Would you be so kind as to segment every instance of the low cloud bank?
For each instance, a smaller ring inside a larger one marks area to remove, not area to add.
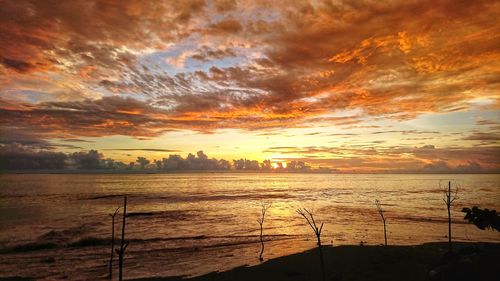
[[[431,162],[414,161],[400,162],[396,170],[393,163],[381,163],[380,160],[369,158],[330,159],[310,158],[296,158],[265,160],[261,162],[242,158],[233,160],[210,158],[201,150],[194,154],[190,153],[185,157],[178,154],[171,154],[167,157],[160,159],[148,159],[142,156],[137,157],[135,161],[127,163],[104,157],[99,151],[93,150],[69,153],[57,152],[45,149],[37,149],[19,144],[0,145],[0,170],[72,170],[149,171],[262,171],[285,172],[355,172],[396,173],[499,173],[498,169],[487,167],[476,161],[470,160],[460,164],[452,165],[445,161],[438,160]],[[397,158],[392,160],[397,162]]]
[[[38,150],[18,144],[0,146],[0,169],[3,170],[154,170],[177,171],[190,170],[194,171],[207,170],[260,170],[291,171],[312,171],[311,167],[301,161],[291,161],[285,164],[280,162],[273,166],[271,160],[265,160],[261,162],[255,160],[239,159],[230,161],[223,159],[210,158],[202,151],[198,151],[196,155],[189,153],[186,158],[176,154],[171,154],[166,158],[159,160],[150,160],[144,157],[138,157],[136,161],[128,163],[124,163],[110,158],[105,158],[103,154],[95,150],[84,152],[64,153],[45,150]]]

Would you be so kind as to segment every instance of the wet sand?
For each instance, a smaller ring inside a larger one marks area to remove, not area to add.
[[[386,248],[382,246],[352,246],[324,247],[324,252],[326,272],[326,280],[443,280],[496,280],[500,274],[500,268],[498,262],[500,255],[500,243],[454,243],[454,257],[446,257],[447,243],[428,243],[415,246],[390,246]],[[259,265],[250,267],[245,266],[236,268],[225,272],[216,272],[188,279],[181,277],[151,278],[134,279],[134,281],[167,281],[186,280],[195,281],[218,280],[257,280],[262,281],[297,280],[321,280],[319,253],[317,249],[312,249],[304,252],[266,261]]]

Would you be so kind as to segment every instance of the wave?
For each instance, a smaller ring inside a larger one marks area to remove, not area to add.
[[[220,238],[224,239],[233,238],[248,238],[246,239],[241,239],[230,241],[217,242],[204,245],[195,245],[172,247],[165,247],[145,249],[142,247],[140,251],[148,252],[149,253],[166,251],[177,252],[192,252],[199,251],[203,249],[210,249],[217,248],[232,247],[250,244],[256,244],[260,243],[259,236],[257,235],[245,235],[241,236],[204,236],[197,239],[197,240],[206,239],[213,239]],[[303,236],[301,235],[294,235],[279,234],[275,235],[270,235],[264,236],[264,241],[268,242],[271,241],[281,241],[285,240],[296,239]],[[160,240],[164,240],[179,239],[177,238],[168,238],[164,239],[157,239]]]
[[[438,218],[418,217],[412,217],[408,216],[408,217],[401,216],[399,217],[395,217],[396,220],[408,221],[421,222],[440,223],[448,223],[448,220],[445,218]],[[468,224],[468,222],[460,220],[452,220],[452,224]]]
[[[34,243],[29,243],[16,245],[10,248],[5,248],[0,250],[0,253],[27,252],[41,250],[53,249],[58,247],[58,245],[54,243],[40,243],[32,242]]]
[[[131,213],[127,213],[126,216],[127,218],[131,217],[146,216],[152,216],[156,213],[152,212],[129,212]]]
[[[122,197],[125,195],[121,194],[114,194],[110,195],[105,195],[95,196],[84,198],[79,198],[79,200],[93,200],[104,199],[111,198]]]
[[[255,235],[241,235],[215,236],[197,235],[199,236],[186,236],[143,239],[126,239],[133,244],[142,244],[172,241],[181,241],[214,240],[220,239],[227,240],[233,239],[236,241],[226,242],[222,242],[193,247],[173,247],[157,249],[150,249],[149,251],[179,250],[183,249],[200,248],[211,248],[218,247],[233,246],[259,242],[259,236]],[[106,246],[111,245],[111,239],[107,238],[90,237],[85,237],[72,242],[59,244],[55,243],[51,243],[35,242],[16,245],[8,248],[0,249],[0,253],[15,253],[28,252],[61,248],[80,248],[102,246]],[[273,241],[291,239],[300,236],[283,234],[276,234],[263,236],[265,241]],[[121,239],[115,239],[115,245],[119,245]]]
[[[98,222],[96,223],[85,223],[81,225],[62,230],[52,230],[42,235],[37,238],[37,242],[41,244],[45,243],[62,244],[68,243],[76,237],[82,237],[91,232],[95,230],[97,226],[102,225],[102,223]]]
[[[167,210],[165,211],[145,211],[131,212],[127,213],[126,217],[132,219],[148,217],[159,218],[169,220],[178,221],[183,220],[187,220],[193,217],[198,211],[194,210]]]
[[[68,248],[77,247],[83,247],[100,246],[111,245],[111,239],[105,239],[93,237],[86,237],[80,239],[76,241],[65,244],[50,243],[38,242],[34,242],[16,245],[12,247],[1,249],[0,253],[14,253],[27,252],[52,249],[68,247]]]
[[[73,242],[67,244],[66,247],[82,247],[101,246],[110,245],[112,240],[108,238],[106,239],[94,237],[85,237]],[[117,241],[116,238],[115,241]]]
[[[141,202],[144,201],[150,201],[159,200],[174,203],[191,202],[214,201],[230,201],[247,199],[248,200],[261,200],[294,199],[299,197],[295,195],[290,195],[289,193],[282,191],[284,192],[262,193],[250,193],[229,195],[227,194],[214,195],[188,194],[180,196],[173,195],[171,196],[144,194],[131,194],[127,196],[129,201],[136,200]],[[113,199],[124,196],[122,194],[118,195],[108,194],[110,195],[97,195],[85,197],[80,197],[76,200],[100,200]]]

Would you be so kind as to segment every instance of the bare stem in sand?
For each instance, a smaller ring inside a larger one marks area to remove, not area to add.
[[[325,274],[325,270],[324,261],[321,243],[321,233],[323,226],[323,222],[319,228],[318,228],[316,223],[314,219],[314,215],[305,208],[302,209],[300,209],[296,210],[297,213],[306,219],[306,220],[309,225],[313,230],[315,234],[317,239],[317,243],[320,255],[321,270],[322,276],[322,280],[325,281],[326,279]]]
[[[262,263],[263,259],[264,246],[263,235],[263,225],[265,217],[267,211],[271,206],[272,205],[271,203],[267,203],[267,204],[263,202],[262,204],[261,202],[261,218],[260,218],[257,220],[260,226],[260,233],[261,251],[259,257],[259,259]]]
[[[452,251],[452,245],[451,218],[451,207],[454,201],[458,199],[459,199],[458,194],[458,186],[452,194],[451,186],[451,182],[449,180],[447,190],[445,190],[444,195],[443,201],[444,201],[447,207],[448,219],[448,252],[451,253]]]
[[[110,215],[112,218],[112,222],[111,241],[111,251],[109,263],[109,278],[112,279],[112,268],[115,251],[114,247],[115,241],[115,217],[117,214],[120,208],[119,206],[112,215],[111,213]]]
[[[129,244],[129,242],[125,240],[125,236],[126,214],[127,197],[125,195],[124,197],[123,216],[122,223],[122,227],[121,240],[120,249],[117,249],[116,251],[119,257],[119,281],[123,281],[123,265],[124,255],[125,251]]]
[[[375,203],[376,205],[379,213],[383,221],[384,231],[384,237],[385,247],[387,247],[387,242],[386,225],[386,219],[384,215],[384,210],[382,209],[380,201],[377,199],[376,198]]]

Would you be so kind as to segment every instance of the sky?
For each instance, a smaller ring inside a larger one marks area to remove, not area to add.
[[[211,157],[230,159],[246,158],[261,161],[268,158],[275,162],[301,160],[314,167],[328,167],[344,172],[398,172],[429,171],[471,172],[500,171],[500,2],[492,0],[462,1],[453,0],[347,1],[266,1],[254,0],[112,1],[78,0],[72,1],[0,0],[0,151],[58,151],[67,153],[97,149],[107,157],[127,162],[143,156],[153,160],[173,154],[184,155],[202,150]]]

